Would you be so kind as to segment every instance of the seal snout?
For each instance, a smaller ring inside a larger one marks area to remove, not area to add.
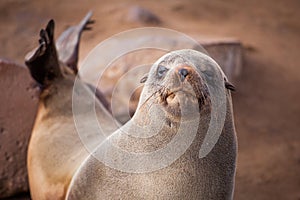
[[[180,77],[180,80],[183,81],[184,81],[184,80],[188,74],[189,73],[187,69],[183,68],[181,69],[180,70],[179,68],[178,73]]]
[[[191,67],[187,66],[180,66],[176,68],[176,71],[179,76],[181,82],[185,82],[184,81],[189,74],[191,74]]]

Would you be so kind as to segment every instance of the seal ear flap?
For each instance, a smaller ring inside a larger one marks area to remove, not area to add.
[[[145,83],[147,81],[148,77],[148,73],[146,74],[141,78],[140,83]]]
[[[83,19],[78,25],[72,26],[63,32],[57,40],[56,45],[60,61],[65,64],[73,71],[75,75],[78,73],[78,65],[77,67],[78,61],[79,47],[80,39],[82,32],[86,30],[90,30],[92,29],[89,25],[93,24],[95,20],[91,20],[92,12],[90,11]]]
[[[25,59],[25,63],[29,69],[32,77],[42,86],[46,86],[50,84],[54,79],[58,77],[62,77],[62,73],[60,67],[54,42],[54,27],[55,25],[54,20],[50,20],[47,25],[46,30],[42,29],[40,32],[39,47],[34,50],[27,55]]]
[[[225,88],[231,90],[232,91],[236,91],[236,89],[234,85],[229,82],[225,80]]]

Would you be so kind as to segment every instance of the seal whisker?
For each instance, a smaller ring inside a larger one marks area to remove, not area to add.
[[[161,92],[159,91],[163,88],[161,88],[159,89],[153,93],[148,97],[147,98],[141,105],[140,108],[142,109],[151,98],[159,92]],[[153,103],[152,103],[150,107],[151,107]]]

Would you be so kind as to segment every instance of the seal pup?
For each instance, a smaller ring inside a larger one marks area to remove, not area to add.
[[[236,164],[237,148],[236,135],[234,125],[231,96],[230,91],[234,89],[233,85],[228,82],[226,77],[216,62],[206,55],[194,50],[187,50],[173,51],[159,59],[152,67],[148,75],[141,80],[145,83],[137,110],[130,121],[112,134],[96,148],[92,155],[87,158],[76,172],[69,186],[66,199],[70,200],[77,199],[184,199],[232,199],[233,195]]]
[[[72,95],[80,99],[80,108],[82,117],[89,123],[91,116],[85,113],[86,107],[88,107],[94,99],[94,95],[90,88],[83,82],[76,78],[76,71],[71,67],[59,61],[58,54],[63,51],[62,47],[58,53],[54,41],[54,21],[50,20],[45,30],[40,31],[39,47],[29,55],[25,62],[32,76],[38,83],[41,87],[41,91],[39,101],[38,111],[28,148],[27,163],[31,197],[33,200],[54,199],[64,199],[68,186],[73,175],[76,170],[82,162],[89,154],[88,149],[94,148],[101,139],[98,132],[94,131],[87,132],[85,136],[89,140],[84,140],[89,147],[87,150],[78,134],[73,117],[72,102]],[[114,121],[110,114],[99,101],[94,101],[96,114],[101,120],[104,129],[107,133],[112,132],[117,129],[117,125]],[[76,58],[78,55],[78,48],[73,48]],[[77,60],[70,63],[77,68]],[[92,127],[97,126],[91,123],[86,125]],[[77,86],[74,90],[74,83],[77,79]],[[78,34],[83,29],[76,29]],[[78,46],[73,42],[73,47]],[[70,37],[65,40],[66,43]]]

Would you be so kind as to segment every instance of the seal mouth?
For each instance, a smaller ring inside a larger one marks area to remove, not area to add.
[[[164,91],[160,92],[160,101],[166,104],[165,105],[169,104],[167,103],[169,102],[173,100],[175,100],[173,99],[177,96],[176,95],[175,93],[179,90],[175,90],[165,89]]]
[[[186,90],[182,87],[178,87],[180,88],[170,89],[165,88],[163,91],[160,92],[159,97],[159,101],[165,108],[172,107],[173,107],[172,110],[173,110],[180,107],[180,104],[189,105],[186,103],[199,103],[198,98],[196,94],[190,91]]]
[[[168,100],[166,99],[170,99],[171,100],[175,98],[176,94],[174,93],[177,91],[172,91],[168,89],[166,89],[166,91],[161,93],[161,100],[164,102]]]
[[[196,102],[198,105],[199,110],[201,110],[203,106],[210,103],[210,101],[208,89],[205,84],[197,84],[196,86],[192,84],[192,88],[185,88],[184,84],[179,87],[173,88],[172,89],[164,87],[158,92],[159,94],[159,101],[168,111],[168,108],[172,107],[172,111],[177,110],[175,109],[179,108],[181,103],[184,103],[185,106],[189,106],[191,104],[195,105]]]
[[[182,87],[179,88],[173,89],[164,89],[166,90],[161,92],[161,96],[160,96],[162,101],[171,100],[172,100],[179,94],[177,93],[182,93],[184,94],[195,98],[198,99],[197,93],[186,90]]]

